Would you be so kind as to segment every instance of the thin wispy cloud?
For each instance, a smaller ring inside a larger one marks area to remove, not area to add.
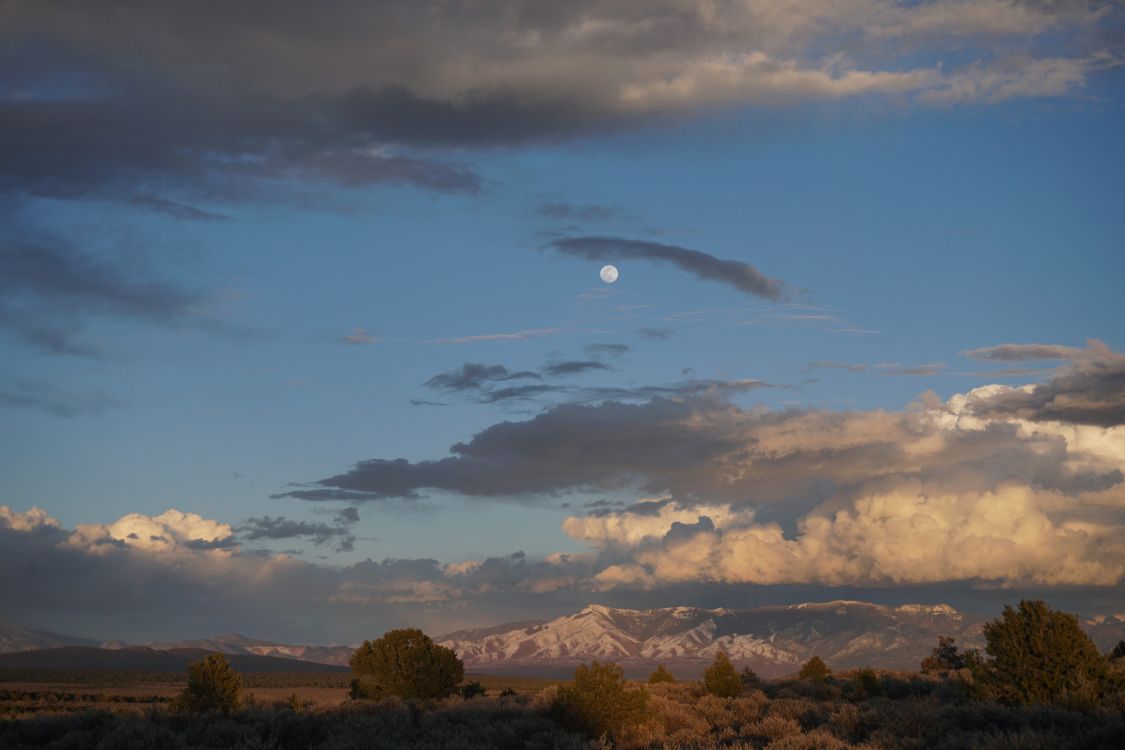
[[[738,260],[722,259],[708,253],[679,246],[641,240],[600,236],[579,236],[555,240],[547,244],[558,253],[586,259],[611,262],[626,259],[636,259],[669,264],[705,280],[720,282],[752,295],[772,300],[780,300],[785,295],[786,287],[783,281],[767,277],[750,264]]]

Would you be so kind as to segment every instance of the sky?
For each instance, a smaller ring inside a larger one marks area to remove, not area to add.
[[[731,607],[832,599],[949,604],[985,615],[1028,595],[1086,614],[1125,612],[1125,26],[1125,9],[1115,2],[672,0],[193,3],[0,3],[0,619],[81,635],[139,641],[239,632],[277,640],[350,643],[408,623],[435,632],[567,613],[585,605]],[[607,263],[621,272],[613,285],[598,278]]]

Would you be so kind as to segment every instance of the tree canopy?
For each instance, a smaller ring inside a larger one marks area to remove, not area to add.
[[[824,661],[818,656],[814,654],[802,667],[798,675],[800,679],[809,680],[816,682],[823,682],[831,673]]]
[[[716,653],[711,666],[704,670],[704,686],[709,693],[721,697],[736,697],[742,693],[743,685],[738,673],[725,651],[719,649]]]
[[[975,682],[986,697],[1009,703],[1055,703],[1080,707],[1093,705],[1106,683],[1106,663],[1093,642],[1080,626],[1075,615],[1053,610],[1043,600],[1022,600],[1016,609],[1006,605],[1001,617],[984,625],[983,631],[986,641],[986,652],[992,659],[970,658],[970,664]]]
[[[436,644],[418,628],[390,630],[376,641],[365,641],[355,652],[349,662],[357,682],[353,683],[353,691],[366,697],[397,696],[406,700],[443,698],[452,694],[463,680],[464,670],[463,661],[450,649]]]
[[[209,655],[200,661],[189,664],[187,686],[178,698],[177,705],[182,710],[198,713],[218,711],[226,715],[239,707],[242,681],[241,675],[232,668],[225,655],[218,653]]]

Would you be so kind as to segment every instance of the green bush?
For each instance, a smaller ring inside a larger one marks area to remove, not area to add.
[[[560,687],[555,698],[555,713],[560,720],[594,737],[605,735],[616,736],[627,728],[641,723],[647,716],[647,695],[641,687],[629,687],[624,680],[623,670],[615,664],[604,664],[594,661],[591,666],[581,665],[576,669],[573,681],[570,685]]]
[[[1083,709],[1096,707],[1108,687],[1106,663],[1094,644],[1081,628],[1074,615],[1052,610],[1043,600],[1022,600],[1016,610],[1006,605],[1000,618],[986,624],[983,629],[989,660],[972,653],[968,661],[978,696],[1010,704],[1054,704]]]
[[[352,682],[351,693],[355,697],[380,698],[384,696],[395,696],[407,700],[421,700],[443,698],[452,694],[464,678],[464,665],[451,649],[437,645],[420,630],[411,628],[387,631],[381,639],[366,641],[355,651],[349,662],[355,677]]]
[[[227,714],[239,707],[242,680],[240,675],[232,668],[224,655],[215,653],[198,662],[191,663],[188,668],[188,684],[175,703],[180,710],[196,713],[215,711]]]
[[[649,676],[648,681],[650,684],[665,683],[672,683],[676,682],[675,678],[662,664]]]
[[[815,682],[824,682],[831,673],[829,669],[822,659],[818,656],[814,655],[801,669],[798,676],[803,680],[809,680]]]
[[[742,693],[743,685],[736,670],[725,651],[719,650],[716,654],[711,666],[704,670],[704,685],[708,693],[719,697],[730,698],[736,697]]]

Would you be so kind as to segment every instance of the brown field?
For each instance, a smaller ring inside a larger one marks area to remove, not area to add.
[[[0,717],[31,717],[41,715],[54,715],[92,710],[107,710],[117,712],[136,712],[150,706],[167,704],[185,688],[185,675],[174,673],[141,673],[108,671],[0,670]],[[295,694],[300,703],[310,708],[329,708],[343,705],[348,699],[349,673],[328,672],[324,673],[243,673],[244,697],[249,703],[266,706],[287,701]],[[490,696],[497,696],[508,687],[520,694],[533,694],[550,685],[562,684],[567,681],[518,676],[468,674],[465,681],[479,681]]]

